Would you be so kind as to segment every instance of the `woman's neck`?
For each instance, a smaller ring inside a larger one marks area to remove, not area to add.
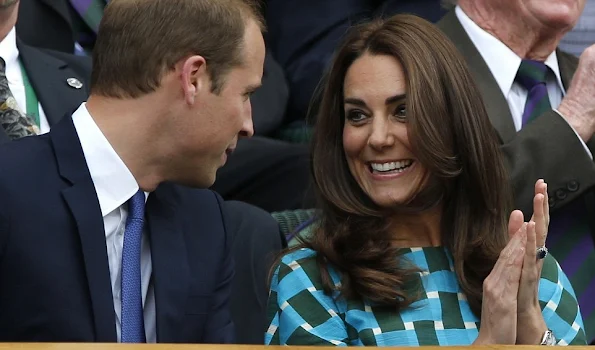
[[[389,229],[393,235],[393,241],[396,246],[401,247],[434,247],[442,245],[441,218],[442,212],[441,206],[437,206],[423,212],[415,214],[402,214],[396,215],[391,219]]]

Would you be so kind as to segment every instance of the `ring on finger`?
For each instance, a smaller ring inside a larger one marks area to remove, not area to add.
[[[541,260],[545,258],[548,254],[548,250],[546,246],[544,245],[545,246],[538,247],[536,250],[536,252],[537,260]]]

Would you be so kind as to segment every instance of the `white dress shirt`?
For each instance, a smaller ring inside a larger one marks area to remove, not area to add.
[[[506,99],[509,106],[516,130],[519,131],[522,126],[522,117],[528,93],[526,89],[515,80],[517,73],[523,59],[498,39],[484,30],[471,20],[458,5],[456,6],[455,13],[461,24],[487,65]],[[551,106],[557,113],[557,108],[566,94],[561,78],[556,51],[554,51],[547,58],[544,63],[553,73],[546,74],[546,85]],[[592,157],[591,153],[584,142],[573,129],[589,155]]]
[[[22,113],[26,113],[26,98],[25,87],[21,67],[19,61],[19,52],[16,43],[16,34],[14,26],[7,36],[0,43],[0,55],[4,60],[6,64],[6,75],[10,89]],[[38,103],[40,126],[41,133],[47,133],[50,129],[49,123],[41,106],[42,105]]]
[[[127,202],[139,189],[137,182],[129,170],[107,140],[87,110],[85,102],[74,113],[72,117],[95,189],[103,217],[114,307],[116,317],[115,321],[118,343],[121,339],[121,274],[123,241],[128,210]],[[152,266],[149,239],[144,229],[141,244],[141,282],[146,340],[151,343],[156,343],[156,324],[155,301],[153,286],[151,282]],[[145,191],[145,201],[148,195]]]

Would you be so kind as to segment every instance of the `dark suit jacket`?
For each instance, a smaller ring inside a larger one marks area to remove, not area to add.
[[[19,37],[26,43],[35,47],[50,49],[70,53],[74,53],[75,34],[73,26],[72,10],[68,0],[20,0],[18,17],[16,28]]]
[[[72,113],[81,103],[87,99],[89,92],[89,84],[91,72],[91,60],[87,57],[81,57],[50,50],[41,50],[30,46],[17,39],[19,54],[32,86],[51,126],[57,123],[64,115]],[[67,84],[67,78],[76,78],[83,83],[83,87],[79,89],[73,88]],[[0,144],[10,140],[4,130],[0,127]]]
[[[526,218],[531,216],[535,181],[543,177],[547,182],[552,212],[585,194],[583,198],[591,203],[591,188],[595,183],[595,165],[585,151],[583,146],[570,126],[555,111],[549,111],[516,133],[509,106],[489,68],[467,34],[452,10],[438,23],[438,27],[448,36],[463,55],[474,77],[483,98],[490,120],[498,132],[514,189],[516,207],[523,211]],[[574,56],[558,51],[559,66],[564,86],[568,89],[573,75],[577,67],[578,61]],[[587,144],[591,151],[595,151],[595,141],[593,137]],[[589,210],[595,209],[594,205],[589,205]]]
[[[0,341],[116,342],[115,319],[103,223],[98,200],[72,120],[67,116],[46,135],[23,138],[0,146],[0,276]],[[231,254],[232,238],[225,228],[220,199],[213,191],[190,189],[167,183],[159,186],[148,198],[146,209],[146,226],[150,241],[153,267],[152,280],[155,289],[157,342],[214,343],[228,343],[233,341],[234,327],[230,317],[229,306],[233,268]]]
[[[279,225],[268,212],[256,207],[237,201],[224,201],[223,206],[223,212],[226,219],[228,233],[234,234],[233,254],[235,263],[235,274],[232,283],[231,310],[233,320],[236,327],[236,341],[240,344],[263,344],[263,337],[268,325],[266,317],[267,302],[269,293],[269,273],[275,259],[287,245],[284,235],[280,232]]]

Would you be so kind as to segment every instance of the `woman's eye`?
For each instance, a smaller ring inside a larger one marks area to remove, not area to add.
[[[398,119],[402,120],[406,119],[406,108],[405,104],[401,104],[403,105],[399,105],[395,110],[394,114]]]
[[[368,117],[361,111],[357,110],[350,110],[352,111],[348,111],[346,115],[347,120],[348,120],[355,123],[362,121]]]

